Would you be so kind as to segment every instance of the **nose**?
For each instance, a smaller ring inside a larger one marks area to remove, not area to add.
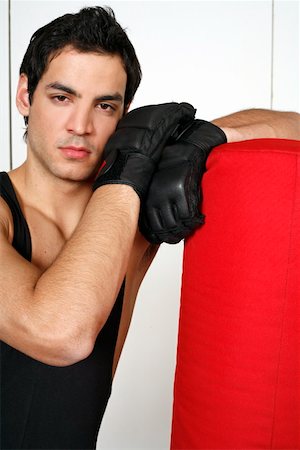
[[[67,126],[68,131],[76,135],[82,135],[91,134],[94,128],[93,123],[92,111],[87,107],[82,106],[84,105],[79,105],[73,109],[68,119]]]

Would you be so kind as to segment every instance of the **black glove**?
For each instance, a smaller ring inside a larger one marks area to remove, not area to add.
[[[124,116],[119,122],[115,132],[110,138],[107,143],[104,150],[104,161],[93,186],[94,190],[100,186],[106,184],[126,184],[132,186],[141,198],[146,193],[148,186],[161,154],[162,150],[168,139],[175,131],[180,126],[185,125],[193,120],[195,114],[195,110],[189,103],[167,103],[158,105],[151,105],[135,109]]]
[[[163,151],[157,170],[153,176],[147,195],[141,209],[139,224],[141,232],[149,242],[157,244],[164,242],[169,243],[177,243],[189,235],[204,222],[204,217],[199,210],[200,203],[202,198],[200,184],[205,168],[206,159],[213,147],[227,142],[226,135],[221,129],[209,122],[201,120],[195,120],[177,137],[176,141],[167,145]]]

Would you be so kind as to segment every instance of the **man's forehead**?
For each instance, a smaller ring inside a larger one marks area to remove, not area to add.
[[[41,81],[48,90],[51,87],[61,89],[63,86],[75,92],[77,96],[80,96],[82,90],[90,90],[98,87],[99,91],[99,96],[103,95],[102,89],[107,90],[106,95],[112,95],[116,97],[123,97],[126,86],[127,76],[120,57],[116,55],[101,54],[93,52],[81,52],[73,48],[67,47],[51,58],[51,59],[40,81]],[[69,90],[65,89],[66,93]]]
[[[61,49],[50,55],[46,70],[49,70],[50,67],[55,65],[56,66],[64,63],[68,65],[73,60],[75,65],[77,60],[79,62],[83,60],[91,64],[100,64],[114,66],[119,70],[123,70],[125,72],[124,64],[119,54],[102,53],[94,51],[82,51],[70,46],[68,46]],[[82,66],[81,69],[85,69]]]

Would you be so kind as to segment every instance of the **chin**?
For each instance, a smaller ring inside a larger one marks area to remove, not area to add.
[[[95,177],[97,170],[94,168],[88,168],[90,169],[80,167],[76,166],[78,167],[67,168],[69,169],[63,168],[57,168],[51,172],[56,176],[56,177],[62,180],[72,182],[92,182]]]

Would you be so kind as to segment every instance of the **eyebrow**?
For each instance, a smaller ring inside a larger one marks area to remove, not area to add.
[[[62,84],[58,82],[54,82],[47,85],[46,86],[47,90],[51,89],[55,89],[60,91],[65,92],[78,98],[79,98],[83,97],[77,91],[70,87]],[[95,101],[115,101],[122,102],[123,98],[121,94],[117,92],[116,93],[99,96],[95,98]]]

